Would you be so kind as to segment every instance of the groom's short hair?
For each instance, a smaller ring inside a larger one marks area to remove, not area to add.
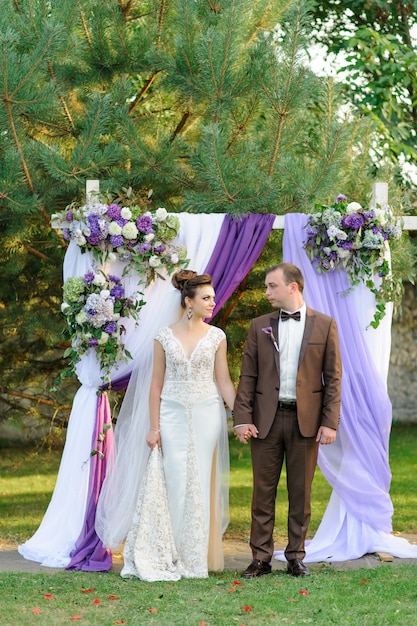
[[[281,269],[285,284],[287,285],[294,282],[298,285],[299,292],[302,293],[304,288],[304,278],[302,273],[300,269],[296,266],[290,263],[283,263],[278,264],[271,267],[266,270],[266,275],[275,270]]]

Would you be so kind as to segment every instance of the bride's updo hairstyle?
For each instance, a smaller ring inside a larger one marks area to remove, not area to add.
[[[186,296],[193,300],[198,288],[204,285],[212,286],[212,277],[208,274],[203,274],[199,275],[197,272],[190,270],[182,270],[172,275],[172,283],[181,293],[181,307],[186,309],[185,300]]]

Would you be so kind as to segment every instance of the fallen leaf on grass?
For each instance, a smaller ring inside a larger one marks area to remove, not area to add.
[[[308,596],[308,591],[304,589],[303,589],[299,591],[300,595],[307,596]]]
[[[96,598],[95,598],[93,602],[93,604],[98,605],[100,604],[100,599]]]
[[[365,578],[361,580],[360,583],[361,585],[365,585],[367,583],[367,579]]]
[[[232,587],[228,589],[227,592],[230,593],[235,592],[236,590],[236,588],[234,587]]]
[[[47,600],[51,600],[53,599],[53,595],[51,594],[44,594],[43,598]]]
[[[94,592],[94,588],[85,589],[81,588],[80,587],[80,591],[84,593],[90,593]]]
[[[249,605],[244,606],[240,607],[246,612],[250,612],[252,609],[253,608]]]
[[[35,614],[41,614],[41,610],[37,608],[32,608],[32,612]]]
[[[71,620],[80,620],[83,618],[79,615],[72,615],[71,618]]]
[[[125,620],[117,620],[112,623],[114,624],[124,624],[126,623]]]
[[[243,583],[237,580],[234,580],[233,583],[233,585],[242,586]]]
[[[158,608],[154,607],[153,608],[149,608],[148,611],[150,613],[154,613],[158,612]]]
[[[108,599],[113,600],[119,599],[121,597],[118,595],[110,595],[109,594]]]

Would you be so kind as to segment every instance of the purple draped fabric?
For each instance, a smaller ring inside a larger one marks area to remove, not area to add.
[[[388,458],[388,448],[392,414],[391,404],[384,384],[374,365],[359,324],[352,296],[341,295],[349,286],[346,273],[334,271],[323,275],[318,275],[304,250],[306,215],[294,214],[286,216],[283,244],[283,259],[300,267],[305,277],[304,297],[308,305],[335,318],[338,326],[343,367],[341,420],[336,443],[332,446],[320,446],[319,465],[326,478],[345,505],[347,511],[354,517],[379,530],[389,533],[392,528],[393,507],[389,494],[391,476]]]
[[[95,427],[93,435],[92,449],[98,452],[90,459],[90,475],[86,513],[83,528],[70,556],[71,560],[66,569],[71,570],[96,571],[108,571],[112,564],[112,556],[111,551],[105,548],[96,533],[94,528],[97,503],[102,483],[104,479],[106,470],[107,455],[113,443],[113,433],[110,408],[107,394],[103,393],[98,396]]]
[[[250,214],[237,221],[225,216],[218,240],[205,271],[212,275],[216,291],[216,313],[230,296],[257,260],[271,231],[275,217],[274,215],[258,215]],[[105,477],[106,465],[113,435],[112,429],[107,432],[102,452],[104,456],[100,458],[98,454],[91,458],[90,477],[85,520],[81,533],[71,554],[71,561],[67,568],[90,571],[108,571],[111,567],[111,551],[105,550],[94,529],[97,502],[101,487]],[[111,424],[110,408],[106,394],[101,394],[98,398],[93,450],[97,448],[97,441],[105,423]],[[130,374],[111,382],[111,387],[115,390],[126,389]]]
[[[225,216],[217,243],[205,271],[212,276],[216,294],[216,305],[213,317],[223,305],[250,270],[260,255],[273,226],[275,216],[268,214],[248,214],[239,219],[234,219],[229,216]]]

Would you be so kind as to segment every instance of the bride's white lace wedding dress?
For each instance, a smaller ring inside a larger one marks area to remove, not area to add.
[[[136,576],[146,581],[165,580],[177,580],[182,577],[203,578],[208,576],[208,569],[222,569],[221,524],[219,517],[219,478],[216,474],[217,450],[221,433],[225,426],[225,410],[214,379],[214,362],[217,349],[226,334],[220,329],[209,325],[207,333],[198,343],[188,359],[181,343],[170,328],[163,328],[156,337],[163,347],[166,357],[166,370],[160,410],[160,425],[162,452],[155,448],[151,453],[135,513],[124,547],[124,565],[120,576],[127,577]],[[209,552],[218,555],[209,563]]]

